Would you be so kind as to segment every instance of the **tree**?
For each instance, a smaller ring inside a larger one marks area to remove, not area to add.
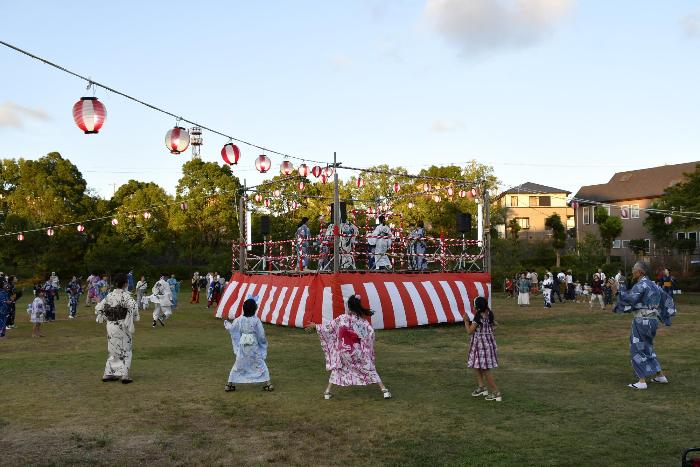
[[[697,247],[695,239],[689,238],[685,238],[683,239],[677,239],[675,242],[675,248],[681,253],[682,257],[682,270],[685,275],[688,271],[689,257]]]
[[[561,267],[561,251],[566,245],[566,239],[567,235],[565,226],[563,224],[559,215],[555,213],[548,217],[545,221],[545,228],[552,230],[552,245],[556,253],[556,266]]]
[[[629,241],[629,247],[635,254],[636,258],[643,256],[646,251],[646,241],[643,239],[633,239]]]
[[[507,229],[510,233],[513,240],[517,241],[519,237],[519,233],[522,228],[518,222],[515,218],[514,218],[509,221],[507,225]]]
[[[170,208],[167,204],[172,202],[172,197],[167,194],[164,189],[152,182],[141,182],[134,180],[130,180],[125,184],[120,186],[110,201],[109,206],[114,212],[120,223],[116,226],[116,231],[132,243],[139,243],[150,250],[161,251],[164,243],[172,240],[172,233],[169,228]],[[148,209],[149,217],[144,217],[143,211]]]
[[[605,208],[598,206],[595,211],[595,218],[597,221],[602,244],[605,250],[606,258],[606,264],[610,264],[610,252],[613,240],[620,235],[623,229],[623,225],[621,219],[616,216],[610,216]]]

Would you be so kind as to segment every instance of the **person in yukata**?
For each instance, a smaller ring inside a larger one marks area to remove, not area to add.
[[[418,220],[416,227],[410,234],[409,237],[411,240],[411,248],[413,256],[413,269],[423,271],[427,269],[427,262],[425,257],[426,247],[424,239],[426,234],[423,220]]]
[[[326,370],[331,372],[328,385],[324,393],[325,400],[332,399],[331,390],[333,385],[344,386],[359,386],[373,384],[378,384],[383,394],[384,399],[391,399],[391,394],[382,381],[375,367],[375,354],[374,350],[375,334],[373,329],[367,318],[373,314],[371,310],[363,307],[360,295],[353,295],[348,298],[346,313],[332,320],[319,325],[313,324],[307,325],[307,330],[316,329],[319,336],[326,361]]]
[[[554,285],[552,274],[550,272],[546,272],[542,284],[542,292],[544,300],[544,308],[552,308],[552,292]]]
[[[16,313],[16,302],[20,299],[22,295],[22,291],[16,288],[16,276],[10,275],[11,276],[6,276],[7,280],[8,293],[10,300],[9,309],[9,313],[7,318],[6,327],[8,329],[12,329],[16,327],[15,323]]]
[[[518,306],[530,306],[529,300],[530,296],[529,293],[531,281],[527,279],[525,273],[521,273],[519,278],[517,282],[518,294]]]
[[[175,276],[173,273],[167,281],[171,291],[172,299],[172,307],[176,309],[178,302],[178,294],[180,290],[180,282],[176,280]]]
[[[340,226],[340,232],[341,236],[339,241],[340,245],[340,269],[355,269],[356,267],[354,256],[354,249],[359,233],[359,229],[355,226],[351,220],[344,219]]]
[[[207,297],[207,308],[211,307],[212,303],[218,305],[220,300],[221,292],[221,286],[218,279],[216,277],[210,282]]]
[[[632,269],[633,278],[636,282],[629,292],[622,287],[614,290],[618,296],[618,307],[629,310],[634,313],[630,334],[630,356],[632,367],[639,380],[627,386],[631,388],[641,390],[647,389],[647,378],[651,378],[651,382],[665,384],[669,382],[663,372],[654,349],[653,343],[660,320],[667,326],[671,326],[671,318],[676,312],[673,298],[649,278],[649,266],[643,262],[637,262]]]
[[[155,328],[158,321],[163,327],[165,324],[165,320],[169,318],[172,314],[172,294],[170,286],[166,280],[166,275],[162,275],[153,287],[150,301],[156,305],[153,314],[153,320],[152,327]]]
[[[96,285],[97,289],[97,294],[98,302],[105,299],[109,291],[109,283],[106,274],[100,278]]]
[[[102,381],[107,382],[119,380],[125,385],[133,382],[129,374],[132,360],[133,342],[133,335],[135,331],[134,321],[140,320],[138,305],[127,290],[128,284],[127,276],[119,273],[115,278],[115,289],[95,306],[96,322],[101,323],[106,322],[109,356],[106,363]]]
[[[36,296],[31,304],[28,305],[27,311],[30,316],[30,322],[33,323],[32,337],[44,337],[40,332],[41,325],[45,319],[45,291],[42,289],[38,289]]]
[[[56,290],[53,285],[53,282],[49,276],[46,280],[43,286],[45,294],[45,306],[46,304],[45,313],[45,321],[48,322],[55,321],[55,308]]]
[[[235,361],[229,375],[228,381],[224,388],[226,392],[235,391],[235,384],[264,383],[262,391],[273,391],[275,387],[271,384],[269,370],[266,363],[268,344],[262,323],[256,315],[258,297],[253,297],[249,295],[243,304],[243,315],[232,321],[224,320],[224,325],[231,337]]]
[[[374,268],[378,270],[383,270],[390,269],[392,265],[388,255],[387,255],[392,243],[392,236],[390,227],[385,224],[385,217],[380,215],[378,219],[379,223],[368,239],[368,243],[374,246]]]
[[[50,277],[49,280],[51,284],[55,291],[55,296],[56,300],[59,300],[60,283],[57,274],[54,272],[52,272]]]
[[[127,277],[128,291],[130,292],[134,290],[134,282],[133,269],[132,269],[128,271]]]
[[[68,296],[69,319],[76,319],[78,305],[80,296],[82,293],[82,288],[77,278],[74,275],[72,279],[66,287],[66,292]]]
[[[145,310],[148,306],[148,300],[143,300],[148,286],[146,281],[145,276],[141,276],[141,279],[137,282],[136,287],[136,298],[137,304]]]
[[[334,241],[334,224],[330,221],[323,230],[322,228],[319,235],[320,239],[320,251],[319,270],[326,270],[330,267],[332,269]]]
[[[303,217],[300,222],[296,230],[295,235],[296,241],[297,263],[294,270],[302,269],[303,270],[308,269],[310,246],[309,240],[311,236],[311,232],[307,224],[310,219],[307,217]]]
[[[9,284],[3,275],[0,279],[0,338],[4,337],[6,333],[6,326],[10,311],[10,305],[11,301],[9,293]]]
[[[191,297],[190,304],[199,304],[200,300],[199,295],[200,287],[199,283],[200,279],[199,272],[195,271],[191,280]]]

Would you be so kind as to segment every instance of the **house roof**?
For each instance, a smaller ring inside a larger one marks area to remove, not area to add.
[[[686,173],[694,172],[700,161],[680,164],[668,165],[656,167],[615,173],[607,183],[587,186],[582,186],[576,194],[575,198],[600,202],[607,202],[627,200],[657,198],[663,195],[665,189],[684,180]]]
[[[498,197],[499,198],[507,194],[539,194],[560,193],[564,193],[569,194],[570,192],[566,190],[538,184],[530,182],[527,182],[520,185],[511,188],[501,193]]]

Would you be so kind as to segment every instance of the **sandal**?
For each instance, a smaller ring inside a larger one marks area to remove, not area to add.
[[[232,383],[227,383],[225,386],[225,392],[230,392],[235,391],[235,385]]]
[[[393,397],[388,389],[383,389],[382,391],[384,399],[390,399]]]
[[[274,390],[274,386],[271,384],[267,384],[262,387],[263,392],[264,391],[271,392]]]
[[[330,400],[332,398],[332,394],[330,392],[326,391],[325,393],[324,391],[324,399],[326,400]]]

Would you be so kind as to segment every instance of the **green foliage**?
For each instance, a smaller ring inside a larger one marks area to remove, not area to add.
[[[616,216],[609,216],[607,210],[602,207],[597,207],[595,211],[595,216],[598,226],[602,244],[604,246],[606,253],[606,262],[610,264],[610,250],[613,240],[620,235],[623,229],[623,225],[621,219]]]
[[[521,231],[521,227],[520,225],[514,217],[513,219],[512,219],[508,222],[507,227],[508,232],[510,232],[510,237],[515,240],[519,239],[518,238],[519,232]]]
[[[639,256],[645,253],[646,249],[646,243],[644,239],[633,239],[629,241],[629,249],[631,249],[635,254],[635,255]]]
[[[686,175],[686,179],[682,182],[671,186],[666,189],[661,199],[652,204],[652,208],[667,211],[674,211],[679,215],[672,215],[673,222],[669,225],[664,222],[669,213],[656,213],[650,212],[644,222],[645,227],[650,231],[657,244],[668,247],[674,245],[673,231],[697,230],[700,223],[695,216],[687,216],[681,215],[683,211],[690,212],[700,212],[700,165],[695,171]]]
[[[693,252],[697,247],[696,240],[694,239],[685,238],[683,239],[677,239],[674,243],[675,248],[682,254],[689,254]]]

